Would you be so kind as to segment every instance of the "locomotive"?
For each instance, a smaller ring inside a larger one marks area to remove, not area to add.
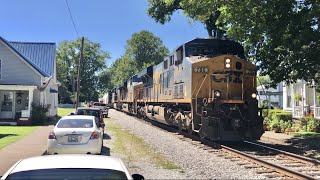
[[[112,96],[107,103],[111,103],[114,108],[135,115],[146,117],[151,120],[166,124],[170,126],[176,126],[180,130],[185,130],[190,133],[198,133],[201,138],[208,138],[215,141],[238,141],[246,139],[254,140],[258,140],[264,132],[263,127],[263,118],[258,115],[258,105],[256,97],[256,66],[245,59],[243,46],[234,41],[218,39],[203,39],[197,38],[181,45],[160,63],[146,68],[109,92]]]

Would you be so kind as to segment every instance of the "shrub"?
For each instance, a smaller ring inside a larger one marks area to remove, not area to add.
[[[47,118],[47,114],[46,113],[48,112],[50,105],[38,105],[32,104],[32,109],[31,114],[32,124],[35,125],[43,125],[46,118]]]
[[[307,132],[320,132],[320,122],[314,118],[312,117],[305,117],[300,119],[301,123],[300,124],[300,129]]]

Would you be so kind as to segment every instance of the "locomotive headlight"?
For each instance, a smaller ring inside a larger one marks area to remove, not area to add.
[[[226,64],[225,66],[226,68],[230,68],[232,66],[230,64]]]
[[[256,96],[256,93],[252,93],[252,98],[256,98],[257,94]]]
[[[231,61],[229,58],[225,60],[225,61],[228,65]]]
[[[214,98],[220,98],[221,94],[222,93],[218,90],[214,90],[212,91]]]

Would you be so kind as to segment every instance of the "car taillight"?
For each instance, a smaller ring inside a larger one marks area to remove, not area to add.
[[[94,131],[91,135],[90,139],[98,139],[99,137],[99,133],[96,131]]]
[[[49,137],[48,135],[48,139],[56,139],[56,136],[54,132],[50,132]]]

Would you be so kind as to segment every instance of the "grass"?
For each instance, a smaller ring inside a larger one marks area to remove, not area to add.
[[[164,169],[172,170],[175,169],[181,169],[181,168],[165,158],[160,153],[156,153],[152,147],[148,145],[140,138],[125,130],[123,130],[121,126],[114,122],[114,119],[110,118],[109,117],[107,124],[107,131],[110,131],[114,135],[116,139],[113,143],[113,147],[112,151],[118,153],[125,155],[124,159],[129,160],[141,160],[150,158],[154,160],[157,165]]]
[[[25,136],[33,131],[39,127],[37,126],[0,126],[0,149],[1,149],[6,146],[21,139],[21,138]]]
[[[65,116],[70,115],[70,113],[75,111],[75,109],[73,108],[58,108],[58,112],[57,113],[59,117],[61,117]]]
[[[312,132],[294,132],[290,134],[293,135],[295,137],[311,138],[320,138],[320,133]]]

